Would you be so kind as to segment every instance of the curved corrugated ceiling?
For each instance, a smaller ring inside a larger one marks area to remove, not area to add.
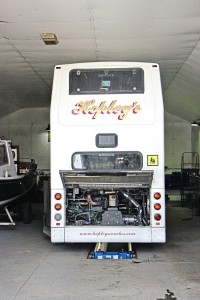
[[[160,64],[165,110],[190,122],[200,117],[200,35],[200,0],[162,0],[100,0],[59,0],[55,1],[23,0],[0,0],[1,7],[0,16],[0,118],[16,110],[27,107],[48,107],[50,103],[53,69],[55,65],[75,62],[96,61],[136,61],[155,62]],[[60,41],[56,46],[45,46],[39,35],[43,32],[54,32]]]

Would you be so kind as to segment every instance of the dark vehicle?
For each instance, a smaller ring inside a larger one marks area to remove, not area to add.
[[[32,159],[29,164],[26,165],[26,169],[24,173],[19,173],[18,175],[16,168],[13,157],[13,153],[11,147],[11,141],[5,140],[0,139],[0,212],[5,211],[9,218],[12,224],[14,223],[10,214],[9,211],[17,207],[21,213],[21,216],[24,223],[30,223],[32,219],[31,204],[31,193],[35,187],[36,181],[36,172],[37,166]],[[7,224],[1,224],[6,226]]]

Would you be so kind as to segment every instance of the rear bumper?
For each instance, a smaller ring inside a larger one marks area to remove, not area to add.
[[[166,232],[165,228],[153,228],[149,227],[121,226],[68,226],[64,228],[51,228],[51,241],[54,243],[88,243],[107,242],[120,243],[124,242],[141,243],[166,243]]]

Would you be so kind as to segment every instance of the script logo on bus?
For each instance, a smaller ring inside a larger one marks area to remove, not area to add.
[[[139,102],[134,102],[130,105],[119,105],[116,100],[111,101],[110,104],[107,104],[107,101],[102,101],[99,105],[95,105],[96,100],[92,99],[93,100],[85,101],[86,102],[81,101],[76,104],[74,109],[71,111],[73,115],[86,114],[92,115],[92,119],[96,119],[99,115],[108,114],[115,114],[118,116],[118,120],[122,120],[130,113],[137,114],[141,109],[140,104],[137,103]]]

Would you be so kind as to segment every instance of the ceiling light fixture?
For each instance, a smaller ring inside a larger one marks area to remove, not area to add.
[[[192,127],[196,126],[200,126],[200,119],[198,119],[194,121],[191,123],[191,126],[194,126]]]
[[[45,44],[48,45],[54,45],[58,44],[58,40],[57,36],[53,33],[41,33],[41,37]]]

